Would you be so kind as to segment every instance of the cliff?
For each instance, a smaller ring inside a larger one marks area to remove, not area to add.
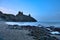
[[[32,15],[28,14],[30,15],[24,15],[22,11],[21,13],[20,10],[16,16],[12,14],[6,14],[0,11],[0,19],[4,20],[5,21],[9,21],[20,22],[36,22],[37,20],[30,16]]]

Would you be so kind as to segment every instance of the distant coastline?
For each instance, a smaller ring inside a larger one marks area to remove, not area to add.
[[[22,11],[21,13],[20,10],[16,16],[12,14],[6,14],[1,11],[0,12],[0,20],[6,21],[10,21],[19,22],[37,22],[37,20],[35,18],[31,17],[30,13],[29,15],[24,15]]]

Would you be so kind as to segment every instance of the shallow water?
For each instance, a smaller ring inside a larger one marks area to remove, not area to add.
[[[5,22],[6,24],[11,25],[17,25],[21,26],[22,25],[27,25],[36,26],[40,23],[36,22]]]
[[[51,26],[60,27],[60,22],[5,22],[6,24],[11,25],[21,25],[19,26],[24,25],[29,25],[34,26],[38,26],[39,24],[44,26],[47,27]]]

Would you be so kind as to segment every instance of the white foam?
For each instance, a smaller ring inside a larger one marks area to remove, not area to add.
[[[22,25],[26,25],[35,26],[39,25],[35,22],[5,22],[6,24],[11,25],[20,25],[21,26]]]
[[[52,31],[54,32],[51,32],[51,34],[60,34],[60,32],[56,31]]]

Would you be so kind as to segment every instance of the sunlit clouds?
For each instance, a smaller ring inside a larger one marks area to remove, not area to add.
[[[17,12],[11,9],[4,7],[0,7],[0,11],[4,12],[2,13],[12,14],[16,15],[17,13]]]

